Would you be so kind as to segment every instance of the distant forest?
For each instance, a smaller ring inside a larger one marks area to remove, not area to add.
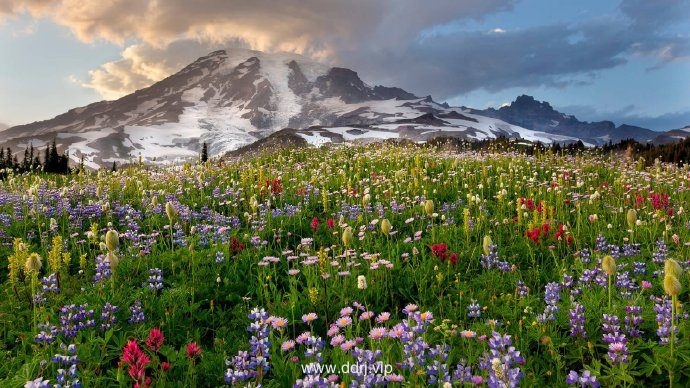
[[[58,151],[54,140],[51,145],[45,148],[43,152],[42,160],[39,155],[42,152],[30,145],[25,151],[21,162],[8,146],[6,149],[0,148],[0,170],[4,170],[9,169],[19,173],[30,171],[41,171],[51,173],[66,174],[72,171],[69,165],[69,155],[67,150],[61,154]],[[5,177],[5,172],[0,172],[0,177]]]
[[[580,141],[566,145],[559,144],[545,145],[539,142],[533,143],[527,143],[521,139],[511,139],[503,137],[476,141],[469,141],[446,138],[437,138],[428,143],[440,146],[444,144],[453,143],[462,149],[478,151],[500,150],[507,151],[515,151],[530,155],[535,155],[547,152],[555,154],[563,154],[574,155],[586,151],[592,153],[606,154],[613,153],[623,153],[627,156],[637,159],[643,158],[645,165],[651,165],[658,161],[666,163],[685,164],[690,163],[690,137],[678,142],[660,145],[648,143],[643,144],[633,139],[625,139],[615,143],[610,142],[602,146],[588,148]]]

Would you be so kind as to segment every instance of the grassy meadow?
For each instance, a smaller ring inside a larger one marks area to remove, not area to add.
[[[281,151],[228,162],[166,168],[127,167],[116,171],[81,172],[73,175],[11,174],[0,181],[0,352],[0,383],[3,387],[210,386],[490,386],[678,386],[690,385],[690,349],[688,316],[690,237],[690,169],[658,163],[650,167],[620,155],[559,156],[546,152],[531,157],[512,152],[449,152],[426,146],[376,145]]]

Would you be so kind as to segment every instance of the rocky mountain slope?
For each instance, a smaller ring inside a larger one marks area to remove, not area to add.
[[[178,72],[150,86],[113,101],[103,101],[73,109],[52,119],[13,127],[0,132],[0,147],[11,147],[17,154],[30,144],[40,149],[55,139],[59,149],[69,149],[71,158],[76,162],[83,156],[87,166],[95,168],[142,158],[152,163],[174,163],[198,158],[202,143],[208,143],[210,156],[222,155],[287,128],[307,142],[316,145],[331,141],[366,141],[395,138],[423,141],[439,136],[449,136],[467,139],[483,139],[503,136],[547,143],[571,143],[582,139],[588,146],[627,137],[653,137],[651,131],[642,128],[622,126],[615,128],[612,123],[583,123],[553,110],[548,103],[540,103],[527,96],[521,96],[509,107],[481,111],[437,103],[430,97],[418,97],[399,88],[366,85],[353,70],[327,66],[295,54],[269,54],[256,51],[235,49],[215,51],[195,61]]]

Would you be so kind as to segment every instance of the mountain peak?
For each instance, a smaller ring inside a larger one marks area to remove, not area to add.
[[[523,111],[533,111],[537,110],[546,112],[551,113],[555,112],[549,103],[545,101],[543,102],[536,100],[534,97],[524,94],[517,97],[516,100],[511,103],[509,107],[502,107],[501,109],[509,108],[515,110],[515,109]]]

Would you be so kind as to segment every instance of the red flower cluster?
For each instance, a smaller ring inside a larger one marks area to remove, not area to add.
[[[443,261],[447,259],[447,245],[444,243],[434,243],[436,244],[432,244],[431,249],[432,253],[435,257],[439,258]]]
[[[313,231],[316,232],[320,224],[320,219],[319,221],[318,217],[314,217],[311,221],[310,226]],[[329,218],[326,220],[326,224],[329,229],[333,229],[335,226],[335,222],[333,218]]]
[[[188,358],[193,359],[198,358],[201,354],[202,350],[200,346],[199,346],[194,342],[190,342],[186,348],[186,354]]]
[[[550,226],[547,222],[538,227],[533,228],[526,231],[526,236],[535,243],[539,243],[540,238],[547,239],[550,235]],[[569,245],[573,243],[573,238],[568,233],[565,229],[565,225],[560,224],[552,236],[558,241],[565,241]]]
[[[282,193],[283,189],[283,185],[280,179],[279,178],[275,178],[271,181],[267,180],[265,182],[265,186],[269,188],[270,188],[271,193],[275,195]]]
[[[123,350],[122,361],[129,366],[128,374],[135,382],[134,387],[136,388],[149,386],[151,381],[146,375],[145,369],[151,360],[140,348],[136,340],[129,340]]]
[[[239,242],[237,238],[233,236],[231,239],[230,246],[230,252],[233,257],[245,249],[245,245],[244,244]]]
[[[443,262],[447,259],[453,265],[457,265],[458,258],[456,253],[448,253],[447,245],[444,243],[436,243],[431,245],[431,250],[433,255],[438,258]]]
[[[671,217],[674,213],[673,208],[671,207],[669,195],[664,192],[660,193],[651,193],[649,197],[651,203],[654,210],[664,210]]]
[[[536,208],[533,200],[534,199],[521,197],[517,199],[520,206],[525,205],[527,211],[531,211],[535,209]]]
[[[152,328],[149,333],[149,335],[146,341],[146,344],[149,349],[155,352],[161,347],[164,341],[164,336],[160,329],[156,328]]]

